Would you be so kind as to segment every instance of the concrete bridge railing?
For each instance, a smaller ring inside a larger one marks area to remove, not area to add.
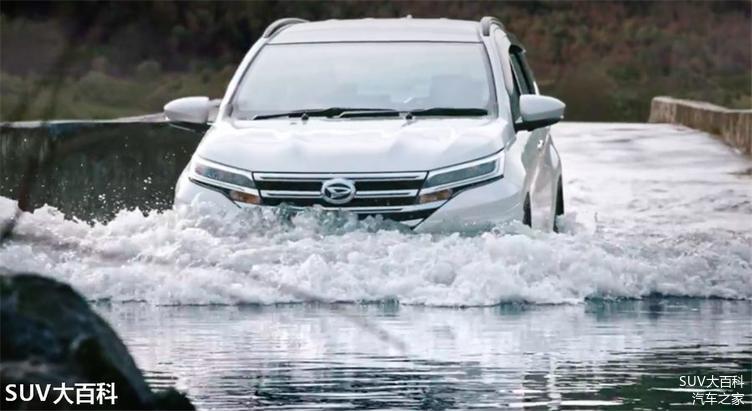
[[[662,96],[652,98],[650,116],[648,121],[652,123],[668,123],[679,124],[713,134],[719,137],[727,143],[748,155],[752,156],[752,109],[742,110],[734,110],[704,102],[678,99]]]

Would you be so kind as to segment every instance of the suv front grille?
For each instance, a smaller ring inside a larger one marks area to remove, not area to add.
[[[417,197],[426,177],[426,172],[410,172],[406,173],[327,173],[323,174],[305,173],[252,173],[264,205],[278,206],[283,204],[296,208],[319,206],[325,209],[346,210],[363,216],[374,215],[382,215],[387,218],[404,222],[409,225],[418,223],[442,205],[444,200],[426,204],[417,204]],[[355,188],[354,198],[344,204],[333,204],[327,201],[322,193],[322,184],[331,179],[343,179],[351,181]]]
[[[410,180],[356,180],[349,174],[346,178],[353,180],[358,191],[396,190],[420,189],[423,183],[423,179],[418,181]],[[302,180],[257,180],[264,190],[283,190],[306,191],[320,192],[322,183],[330,178],[322,178],[324,179],[310,180],[306,181]],[[262,173],[257,173],[254,175],[262,175]]]

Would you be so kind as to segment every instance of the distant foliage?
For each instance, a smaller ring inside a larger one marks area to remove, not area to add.
[[[361,1],[313,2],[309,1],[193,2],[162,1],[148,2],[4,2],[0,2],[0,120],[72,117],[106,117],[158,111],[167,100],[188,94],[203,94],[221,98],[236,65],[268,24],[280,17],[296,16],[314,20],[337,18],[386,17],[445,17],[477,20],[484,15],[495,15],[527,45],[529,59],[544,91],[568,102],[568,120],[645,121],[651,96],[662,94],[703,100],[734,107],[752,107],[752,2],[587,2]]]

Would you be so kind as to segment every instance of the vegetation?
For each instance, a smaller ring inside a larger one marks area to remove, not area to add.
[[[171,98],[188,95],[220,97],[241,57],[269,23],[285,15],[311,19],[414,16],[477,19],[484,15],[497,15],[528,47],[528,56],[544,91],[568,102],[568,120],[605,121],[645,121],[652,96],[664,94],[707,101],[738,108],[752,108],[752,2],[578,2],[376,1],[298,2],[257,1],[251,2],[56,2],[50,3],[2,1],[0,7],[0,121],[48,118],[106,118],[156,112]]]

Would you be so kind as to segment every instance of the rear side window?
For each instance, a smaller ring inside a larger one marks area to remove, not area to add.
[[[529,77],[525,69],[525,65],[523,62],[521,52],[512,50],[510,54],[510,59],[512,64],[513,72],[515,79],[515,84],[518,95],[527,94],[535,94],[535,87],[531,77]]]
[[[524,52],[520,52],[515,54],[519,62],[523,72],[525,75],[528,85],[531,94],[540,94],[532,71],[529,65],[525,56]]]
[[[530,94],[528,84],[525,79],[525,77],[515,53],[511,49],[510,51],[509,58],[511,67],[514,86],[514,93],[510,98],[512,113],[515,123],[521,116],[519,102],[520,96],[524,94]]]

